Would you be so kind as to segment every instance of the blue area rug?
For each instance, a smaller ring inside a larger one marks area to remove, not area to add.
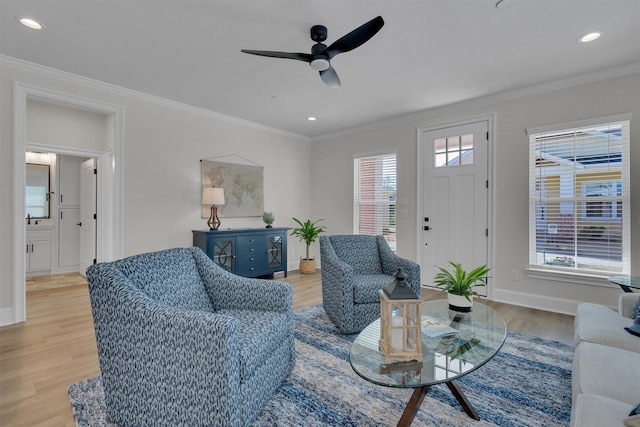
[[[466,415],[445,385],[434,386],[427,395],[412,425],[417,426],[471,426],[475,427],[502,426],[516,427],[525,426],[568,426],[571,407],[571,367],[573,352],[571,347],[561,343],[516,333],[509,333],[505,344],[496,357],[481,368],[463,377],[459,383],[481,417],[481,421],[472,420]],[[351,369],[348,358],[349,350],[355,335],[340,335],[320,305],[295,313],[297,363],[295,368],[253,425],[257,427],[276,426],[395,426],[413,390],[388,388],[372,384],[362,379]],[[114,427],[105,421],[104,397],[100,377],[95,377],[69,386],[69,394],[77,425],[83,427],[95,426]]]

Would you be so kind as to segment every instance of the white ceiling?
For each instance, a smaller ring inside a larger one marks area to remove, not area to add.
[[[505,0],[506,7],[496,8],[496,0],[185,0],[0,0],[0,54],[23,60],[297,134],[313,137],[433,108],[640,62],[640,0]],[[382,30],[364,45],[331,60],[343,83],[338,90],[324,86],[318,75],[303,62],[241,54],[240,49],[310,52],[309,28],[317,23],[328,27],[327,45],[379,14],[386,21]],[[16,19],[25,15],[41,21],[45,28],[37,32],[22,26]],[[602,38],[586,45],[576,42],[577,37],[595,29],[605,32]],[[307,122],[306,116],[317,116],[317,122]]]

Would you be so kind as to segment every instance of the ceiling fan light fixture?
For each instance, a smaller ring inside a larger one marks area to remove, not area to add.
[[[31,29],[39,30],[42,29],[42,25],[34,19],[26,17],[21,17],[23,18],[18,18],[18,22],[19,22],[23,25]]]
[[[582,43],[587,43],[593,41],[597,39],[602,35],[602,31],[596,31],[583,35],[578,38],[578,41]]]
[[[326,58],[314,58],[310,63],[310,67],[314,70],[318,71],[322,71],[327,70],[330,66],[329,60]]]

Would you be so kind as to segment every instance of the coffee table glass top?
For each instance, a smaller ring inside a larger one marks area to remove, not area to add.
[[[380,336],[380,319],[375,321],[364,329],[355,340],[350,351],[350,363],[356,373],[370,382],[385,386],[405,388],[414,388],[452,381],[480,367],[493,358],[502,346],[506,338],[507,330],[505,322],[499,314],[489,307],[476,301],[470,314],[449,310],[447,300],[423,301],[422,310],[423,326],[431,324],[430,330],[423,327],[422,340],[423,362],[388,362],[380,351],[378,344]],[[459,332],[450,335],[433,338],[426,335],[443,326],[450,326]]]
[[[620,276],[615,276],[607,278],[609,282],[619,285],[626,292],[631,292],[630,288],[636,288],[640,289],[640,277]]]

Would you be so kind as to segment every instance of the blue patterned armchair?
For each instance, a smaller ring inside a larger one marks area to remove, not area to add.
[[[134,256],[113,262],[93,265],[87,271],[97,344],[107,410],[107,420],[122,427],[135,426],[238,426],[251,424],[295,364],[292,304],[292,290],[288,283],[238,277],[224,270],[211,261],[198,247],[173,249]]]
[[[357,333],[380,316],[380,299],[378,291],[395,279],[393,275],[400,266],[407,276],[407,282],[416,293],[420,294],[420,266],[414,262],[395,255],[388,245],[383,236],[351,235],[320,236],[322,288],[323,306],[328,315],[342,333],[347,334]]]

